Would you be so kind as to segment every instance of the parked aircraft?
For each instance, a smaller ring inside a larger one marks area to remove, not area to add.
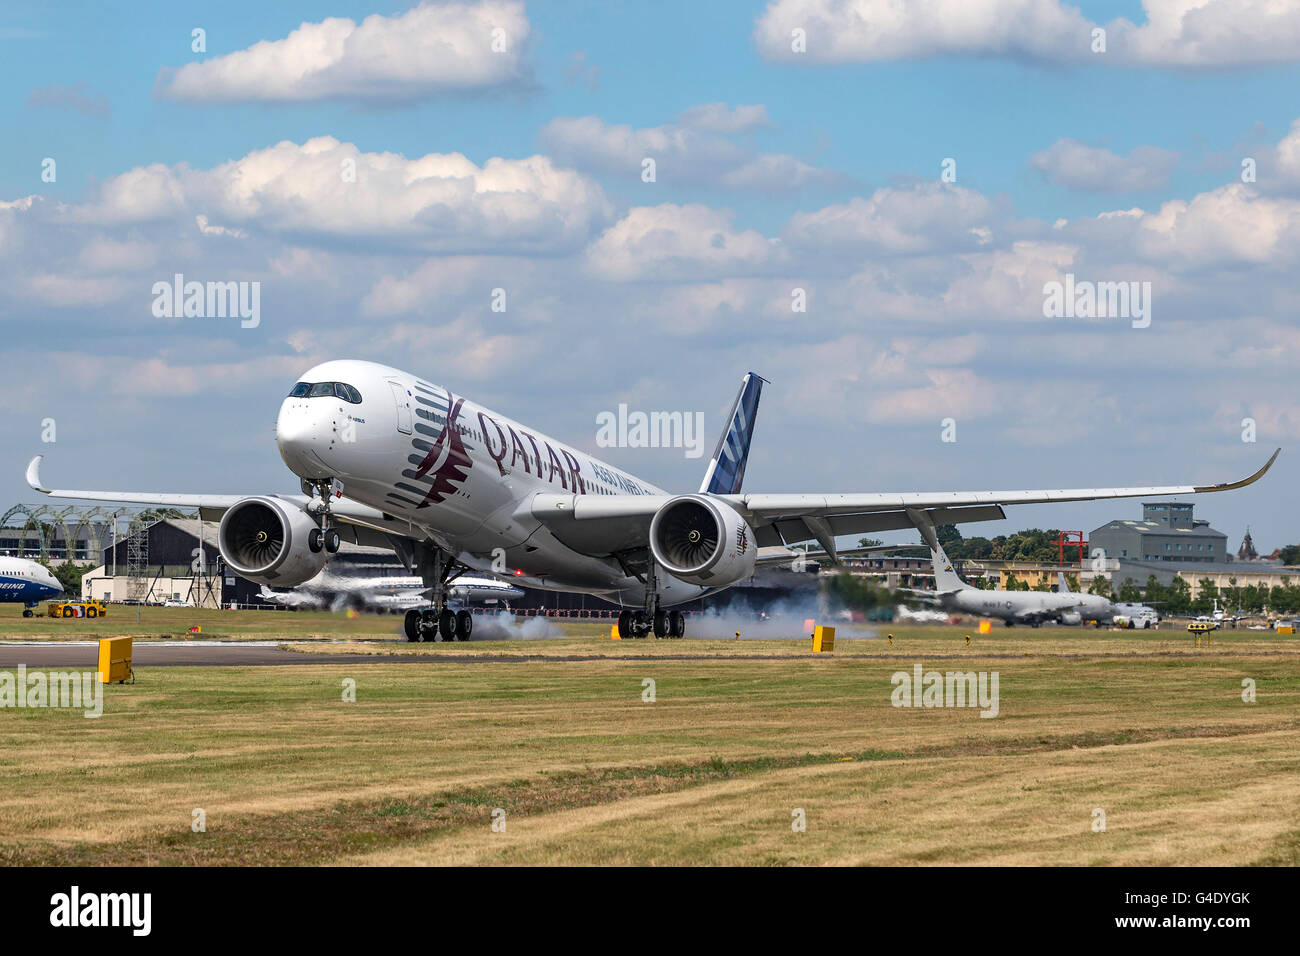
[[[1037,627],[1045,622],[1076,623],[1083,621],[1110,621],[1114,612],[1113,605],[1106,598],[1096,595],[1070,592],[1065,573],[1058,573],[1058,592],[987,590],[976,588],[961,579],[937,539],[933,526],[923,515],[917,526],[931,553],[936,584],[934,592],[908,590],[934,603],[948,611],[1002,619],[1005,625],[1026,624]]]
[[[397,610],[407,610],[428,602],[427,590],[421,578],[414,576],[360,576],[331,574],[327,568],[314,578],[292,590],[274,591],[264,585],[261,590],[262,598],[272,603],[293,607],[322,607],[334,609],[350,606]],[[448,600],[462,604],[498,603],[503,607],[526,594],[523,590],[492,577],[460,576],[447,583]]]
[[[47,568],[35,561],[16,557],[0,557],[0,602],[24,604],[23,616],[30,618],[35,614],[32,610],[40,601],[58,596],[63,593],[63,586]]]

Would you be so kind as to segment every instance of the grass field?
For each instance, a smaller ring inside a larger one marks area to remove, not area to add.
[[[440,658],[428,664],[348,663],[334,666],[149,668],[134,685],[108,687],[104,716],[92,721],[71,710],[0,710],[0,861],[11,864],[447,863],[1296,864],[1300,849],[1300,641],[1258,632],[1220,632],[1211,648],[1191,648],[1182,633],[999,629],[966,647],[959,628],[898,628],[893,649],[883,640],[843,641],[832,656],[813,656],[803,641],[611,641],[592,636],[462,645],[333,645],[330,649],[400,651]],[[982,720],[975,709],[891,707],[891,674],[914,666],[999,672],[1000,715]],[[305,624],[333,637],[358,621]],[[484,654],[538,657],[527,661],[456,660]],[[1256,682],[1257,703],[1242,702],[1242,678]],[[206,812],[206,832],[192,832],[193,811]],[[355,681],[356,702],[342,700],[343,681]],[[1106,832],[1093,832],[1096,809],[1106,812]],[[505,810],[504,833],[490,826],[496,809]],[[655,701],[642,700],[645,679],[655,681]],[[791,829],[797,811],[807,820],[805,833]],[[302,615],[259,615],[293,623]]]

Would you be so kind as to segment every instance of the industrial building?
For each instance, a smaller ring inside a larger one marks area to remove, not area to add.
[[[1089,537],[1089,553],[1095,556],[1101,551],[1103,557],[1122,561],[1216,564],[1229,560],[1226,535],[1210,527],[1209,521],[1194,519],[1192,504],[1176,502],[1143,503],[1143,520],[1114,520],[1094,530]]]
[[[217,544],[217,524],[192,518],[167,518],[155,522],[103,549],[100,564],[82,577],[82,598],[115,602],[162,603],[173,601],[211,607],[253,604],[261,604],[260,588],[224,567]]]
[[[1188,583],[1193,601],[1199,597],[1202,581],[1211,581],[1216,588],[1300,586],[1300,569],[1284,567],[1279,563],[1259,558],[1248,529],[1235,558],[1228,548],[1226,535],[1212,528],[1207,521],[1193,518],[1193,504],[1176,502],[1143,503],[1143,521],[1119,520],[1109,522],[1091,533],[1088,547],[1091,559],[1104,569],[1115,591],[1126,584],[1144,587],[1152,576],[1161,586],[1169,586],[1178,577]]]

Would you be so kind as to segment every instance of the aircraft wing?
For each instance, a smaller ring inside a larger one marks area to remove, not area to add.
[[[37,456],[29,462],[26,473],[27,484],[34,490],[49,497],[120,503],[131,505],[197,509],[204,521],[219,520],[226,510],[253,494],[204,494],[76,490],[47,488],[42,482],[40,468],[44,456]],[[332,513],[345,540],[357,544],[372,546],[391,546],[393,538],[410,538],[421,541],[428,535],[424,531],[371,507],[349,500],[345,497],[332,504]],[[285,501],[305,510],[312,500],[305,495],[274,495],[262,495]]]
[[[33,490],[50,497],[100,501],[191,509],[218,509],[223,512],[241,500],[252,495],[188,494],[146,492],[107,492],[84,490],[56,490],[45,487],[40,478],[40,467],[44,456],[36,456],[29,462],[26,472],[26,481]]]
[[[1253,484],[1267,472],[1281,452],[1279,448],[1259,470],[1244,479],[1208,485],[1178,485],[1050,490],[836,494],[726,494],[712,496],[734,508],[750,524],[760,547],[786,546],[814,539],[826,547],[836,536],[913,528],[914,523],[908,511],[926,511],[935,525],[1003,519],[1005,505],[1032,504],[1208,493],[1231,490]],[[583,553],[599,556],[646,545],[650,520],[671,496],[595,496],[540,493],[522,506],[566,544]]]
[[[801,561],[806,562],[814,571],[820,563],[827,562],[834,563],[836,558],[846,558],[863,557],[879,553],[896,551],[915,546],[903,545],[880,545],[850,549],[838,550],[833,557],[824,550],[812,550],[792,549],[783,547],[764,548],[760,550],[755,563],[758,568],[782,566],[794,567],[795,563]]]

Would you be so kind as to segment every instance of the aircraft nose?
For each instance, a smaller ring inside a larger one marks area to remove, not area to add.
[[[322,448],[328,445],[328,430],[319,419],[317,409],[322,403],[312,404],[312,400],[289,398],[283,402],[277,419],[276,430],[277,447],[287,467],[301,478],[317,479],[330,477],[329,471],[319,456]]]

